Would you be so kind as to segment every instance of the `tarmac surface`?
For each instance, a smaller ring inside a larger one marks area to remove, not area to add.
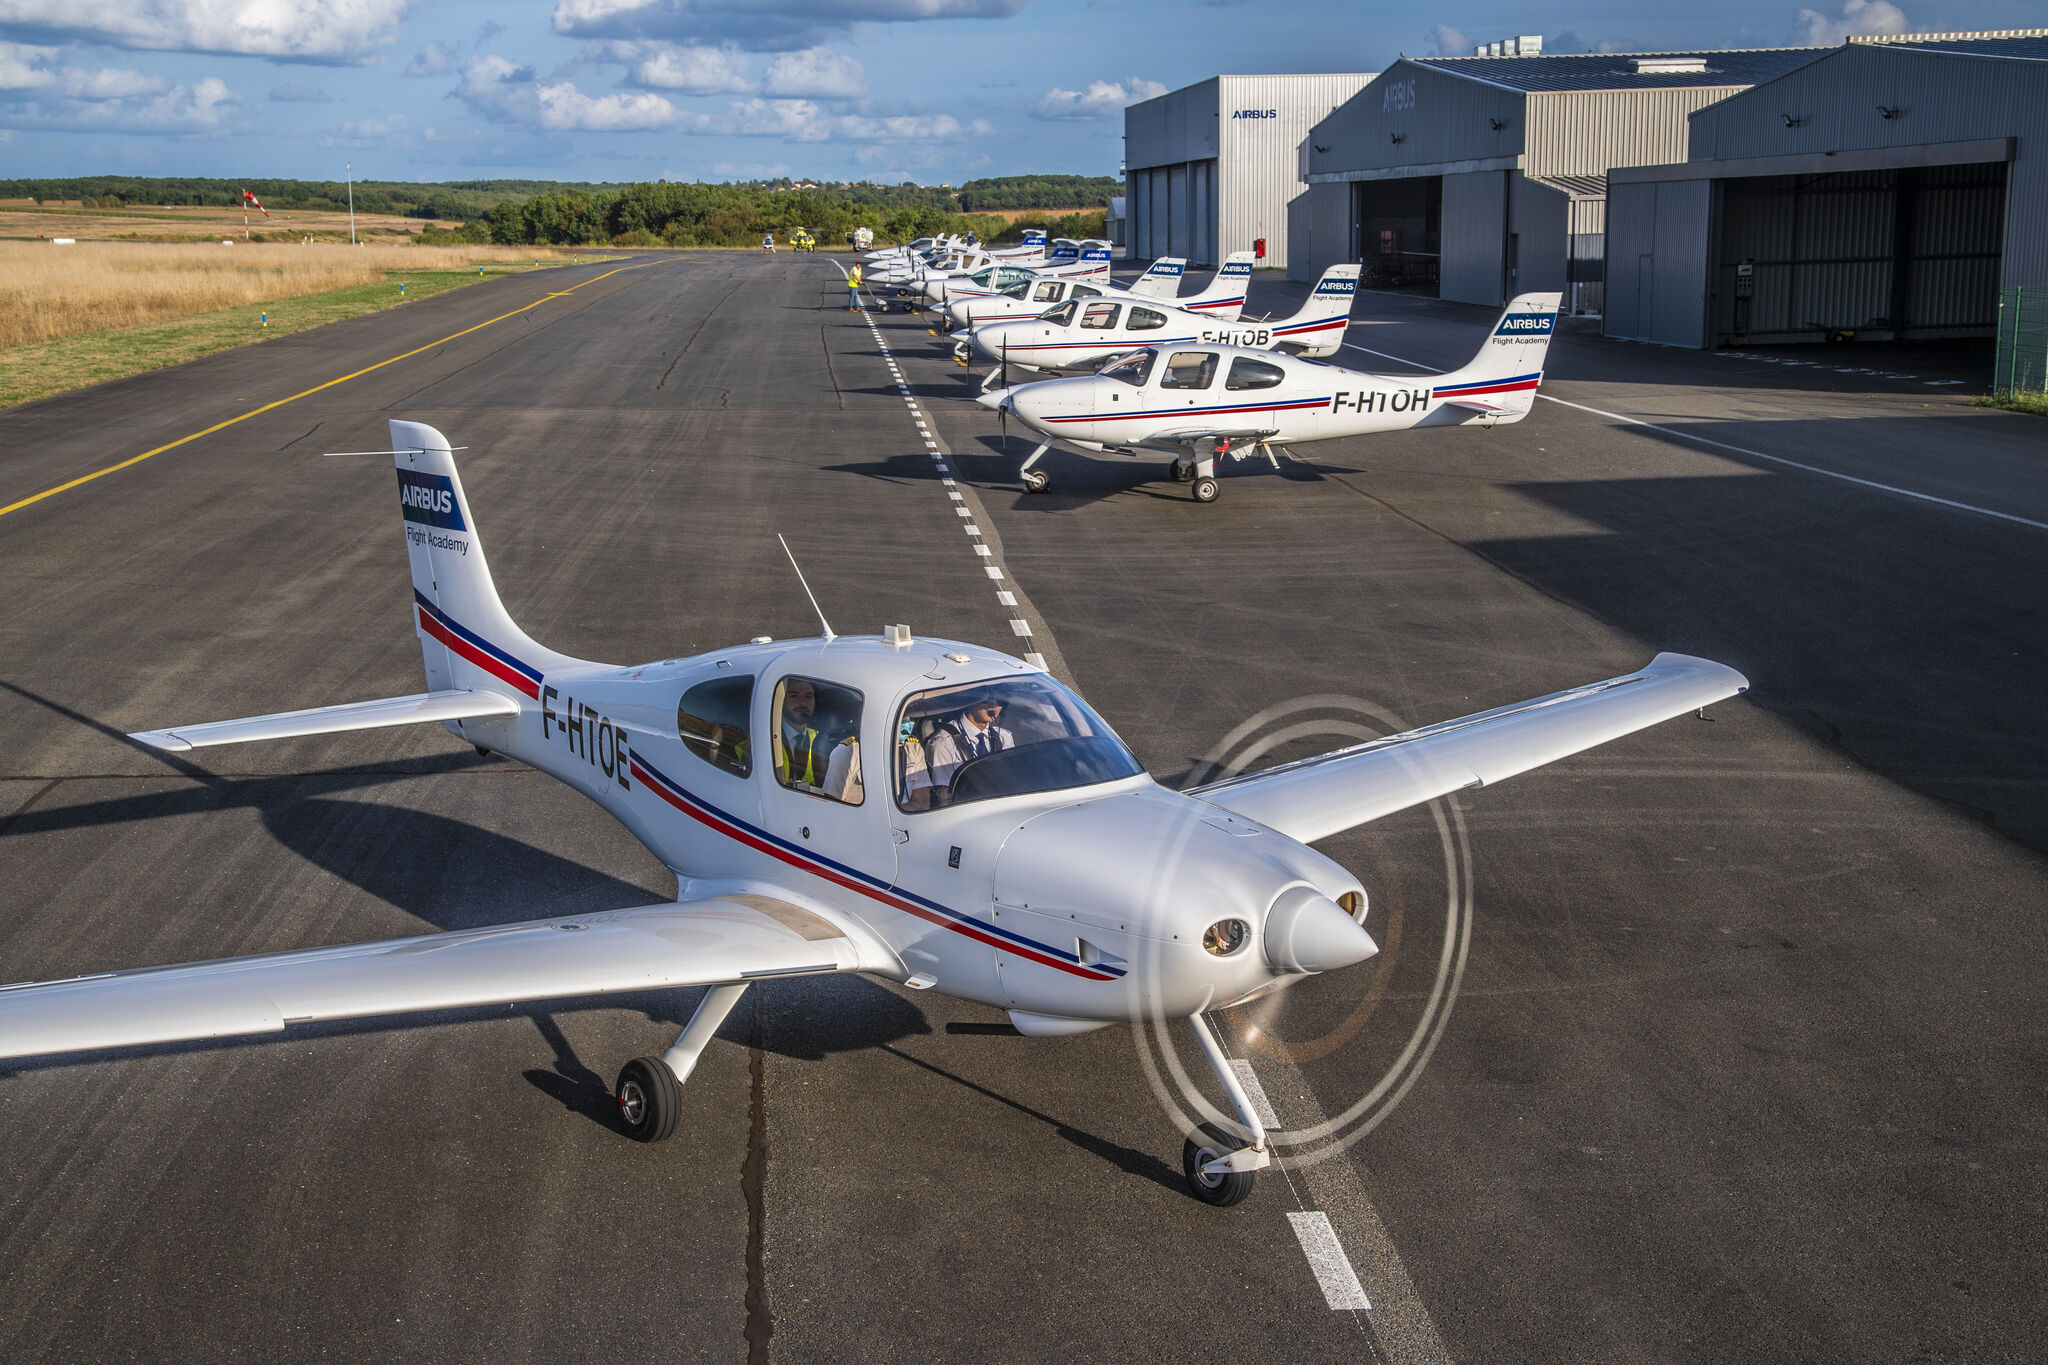
[[[989,1010],[856,977],[767,982],[735,1012],[689,1082],[679,1135],[649,1148],[616,1133],[609,1084],[620,1063],[670,1042],[695,991],[308,1027],[253,1041],[0,1063],[0,1359],[1378,1360],[2029,1359],[2048,1336],[2048,998],[2048,725],[2048,424],[1968,405],[1946,352],[1858,347],[1704,355],[1623,345],[1568,324],[1530,419],[1492,432],[1440,429],[1304,447],[1280,466],[1237,464],[1206,508],[1151,460],[1054,454],[1048,494],[1017,491],[1025,439],[965,400],[973,387],[914,318],[854,312],[825,260],[709,253],[629,258],[486,283],[392,311],[0,413],[0,508],[234,419],[238,421],[0,516],[0,980],[38,979],[634,905],[674,894],[668,872],[604,814],[540,775],[423,726],[158,756],[124,732],[419,690],[405,560],[384,460],[318,457],[386,447],[389,416],[432,422],[450,437],[508,609],[538,641],[624,663],[816,629],[774,534],[785,534],[841,631],[913,630],[1045,654],[1168,784],[1271,739],[1265,762],[1625,673],[1664,648],[1716,657],[1750,675],[1751,694],[1519,778],[1326,841],[1369,887],[1382,958],[1227,1016],[1223,1033],[1290,1128],[1356,1113],[1328,1160],[1263,1176],[1246,1205],[1220,1212],[1189,1199],[1141,1031],[1023,1040]],[[1367,292],[1339,364],[1452,367],[1476,349],[1493,312]],[[1259,278],[1254,311],[1290,310],[1302,287]],[[1372,1307],[1351,1303],[1318,1214]]]

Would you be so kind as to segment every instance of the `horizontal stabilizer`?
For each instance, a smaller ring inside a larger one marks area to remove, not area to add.
[[[278,1032],[289,1024],[683,986],[708,985],[884,965],[862,961],[860,948],[839,927],[801,906],[760,896],[736,895],[389,940],[0,987],[0,1058]]]
[[[159,750],[182,752],[205,746],[490,716],[517,715],[520,706],[514,699],[498,693],[479,690],[449,690],[133,733],[129,737]]]
[[[1709,660],[1663,652],[1644,670],[1193,789],[1193,795],[1308,843],[1461,789],[1485,786],[1748,690],[1748,680],[1739,672]]]

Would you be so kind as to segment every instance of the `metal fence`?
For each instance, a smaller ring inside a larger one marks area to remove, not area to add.
[[[2006,392],[2041,392],[2048,389],[2048,287],[2013,287],[2001,291],[1997,321],[1997,354],[1993,388]]]

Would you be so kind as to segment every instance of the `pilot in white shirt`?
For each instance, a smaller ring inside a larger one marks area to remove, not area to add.
[[[912,788],[926,786],[934,788],[934,804],[944,804],[956,772],[962,764],[991,752],[1016,747],[1013,733],[996,723],[1005,706],[999,694],[989,693],[977,696],[959,716],[940,728],[930,739],[927,770],[911,778]]]

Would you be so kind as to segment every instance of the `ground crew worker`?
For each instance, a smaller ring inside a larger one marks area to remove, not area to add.
[[[847,274],[847,281],[850,293],[848,311],[856,311],[859,307],[859,299],[858,292],[861,284],[862,274],[860,263],[855,263]]]

